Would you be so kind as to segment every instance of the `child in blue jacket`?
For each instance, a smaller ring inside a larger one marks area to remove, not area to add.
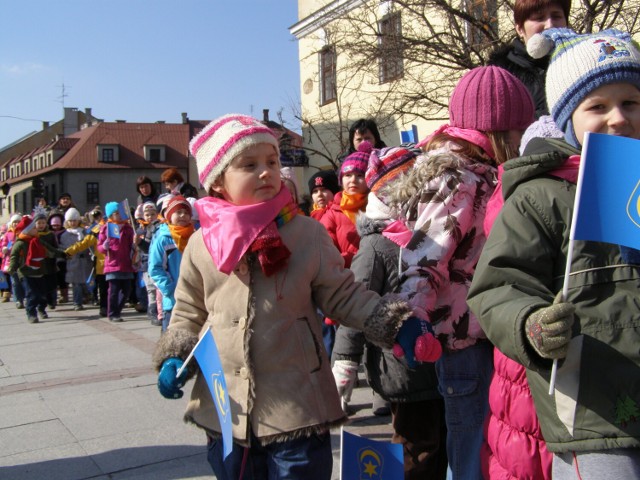
[[[148,272],[153,281],[162,294],[162,306],[164,313],[162,323],[162,333],[167,329],[175,301],[174,294],[178,279],[182,254],[190,237],[195,230],[191,220],[192,214],[191,205],[184,196],[176,195],[165,202],[163,213],[167,223],[161,225],[154,235],[149,249]]]

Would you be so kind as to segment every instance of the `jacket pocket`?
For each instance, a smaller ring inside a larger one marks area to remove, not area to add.
[[[302,351],[302,356],[305,360],[305,365],[308,372],[313,373],[320,370],[322,362],[323,347],[318,341],[313,333],[307,317],[302,317],[297,319],[296,326],[296,330],[300,347]]]

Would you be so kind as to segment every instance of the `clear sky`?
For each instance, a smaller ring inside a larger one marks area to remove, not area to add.
[[[194,120],[209,120],[226,113],[246,113],[262,118],[262,108],[270,108],[270,119],[278,121],[277,111],[283,110],[284,125],[299,132],[299,127],[294,118],[292,105],[299,105],[299,71],[297,41],[288,31],[288,27],[297,22],[297,0],[0,0],[2,23],[0,30],[0,148],[35,130],[42,129],[42,120],[54,122],[62,119],[62,107],[92,108],[93,115],[108,122],[120,119],[130,122],[181,122],[181,111]]]

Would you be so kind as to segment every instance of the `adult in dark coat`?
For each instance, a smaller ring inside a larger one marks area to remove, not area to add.
[[[491,53],[488,64],[504,68],[522,81],[532,95],[536,110],[536,118],[549,114],[545,92],[545,77],[550,57],[544,57],[540,59],[534,59],[526,52],[526,43],[531,36],[544,30],[550,28],[567,26],[571,4],[571,0],[517,0],[514,6],[514,13],[515,29],[517,36],[510,44],[500,47]]]

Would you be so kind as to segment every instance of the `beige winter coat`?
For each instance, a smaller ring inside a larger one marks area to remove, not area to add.
[[[345,423],[346,418],[342,410],[322,338],[322,320],[317,312],[318,308],[327,316],[354,328],[364,330],[370,340],[387,347],[391,347],[399,325],[409,314],[407,304],[395,301],[380,301],[378,295],[355,282],[351,271],[344,269],[342,259],[323,226],[317,221],[299,215],[279,230],[284,242],[292,252],[287,268],[271,277],[263,275],[255,256],[245,256],[230,276],[217,270],[205,246],[201,231],[194,233],[184,253],[175,297],[176,301],[168,331],[162,337],[153,358],[157,369],[167,357],[177,356],[184,359],[206,328],[210,326],[220,353],[230,398],[234,441],[247,444],[249,425],[262,444],[314,434]],[[193,422],[216,437],[220,431],[214,404],[199,370],[184,419]],[[191,372],[198,371],[194,360],[190,365]]]

